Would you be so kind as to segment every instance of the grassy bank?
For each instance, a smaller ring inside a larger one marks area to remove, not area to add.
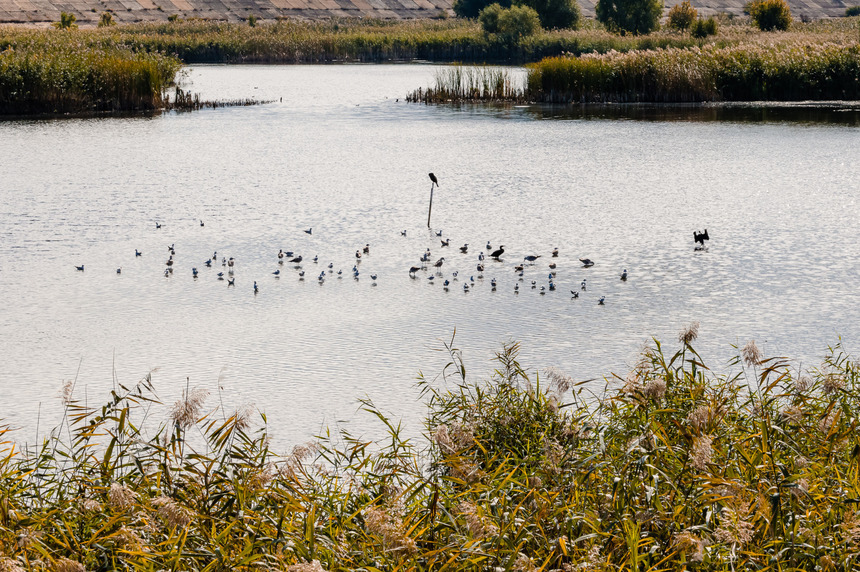
[[[153,398],[149,377],[130,388],[119,387],[102,406],[90,408],[75,400],[73,386],[65,393],[67,420],[28,455],[15,448],[6,431],[0,457],[0,568],[4,570],[326,570],[790,570],[851,570],[860,546],[860,434],[860,366],[835,346],[820,367],[802,373],[784,358],[765,358],[752,342],[741,349],[730,374],[715,374],[704,366],[693,348],[695,325],[680,334],[677,352],[666,353],[658,343],[646,348],[633,371],[607,380],[608,390],[594,394],[559,371],[528,374],[518,362],[516,344],[499,352],[497,373],[486,383],[469,379],[458,351],[449,346],[451,360],[441,383],[418,380],[429,406],[425,441],[410,441],[368,401],[363,408],[387,426],[388,437],[374,444],[345,433],[295,448],[289,456],[278,456],[269,448],[264,416],[205,408],[205,392],[188,388],[164,425],[150,434],[143,431]]]
[[[803,42],[784,42],[779,44],[749,43],[728,47],[710,46],[700,48],[639,51],[582,56],[578,58],[558,57],[545,59],[531,67],[529,72],[527,93],[529,100],[545,102],[646,102],[853,100],[860,99],[860,45],[814,44]]]
[[[165,93],[182,64],[177,58],[111,44],[84,43],[79,38],[63,31],[48,32],[31,32],[0,48],[0,114],[18,114],[150,110],[164,107]]]
[[[195,20],[158,24],[137,24],[72,31],[75,37],[86,45],[121,45],[137,50],[156,51],[174,55],[186,63],[306,63],[345,61],[375,62],[401,60],[526,62],[564,53],[580,53],[697,45],[697,40],[678,34],[660,33],[639,37],[623,37],[610,34],[591,21],[583,30],[544,31],[516,45],[488,37],[474,21],[452,19],[390,22],[377,20],[333,20],[322,22],[303,22],[287,20],[251,26]],[[0,49],[29,35],[45,33],[29,29],[0,26]]]

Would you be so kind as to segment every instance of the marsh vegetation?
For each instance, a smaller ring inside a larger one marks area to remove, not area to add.
[[[3,427],[0,463],[0,562],[5,570],[352,570],[356,569],[503,570],[797,569],[850,570],[860,544],[858,411],[860,407],[860,366],[838,346],[831,347],[821,365],[804,372],[786,358],[763,356],[753,341],[740,348],[727,373],[712,373],[694,350],[697,324],[679,334],[678,349],[668,352],[657,341],[646,346],[632,371],[597,382],[577,382],[558,370],[532,371],[519,364],[517,343],[498,352],[496,373],[488,380],[471,380],[453,340],[444,346],[451,359],[438,379],[418,378],[428,408],[422,440],[405,439],[400,426],[366,400],[361,408],[379,421],[388,436],[373,442],[348,433],[327,434],[282,456],[270,449],[265,416],[248,407],[233,411],[207,406],[207,392],[188,386],[163,424],[146,431],[158,401],[149,376],[129,388],[118,384],[105,402],[92,406],[78,400],[72,383],[63,391],[66,413],[62,423],[27,451],[15,445],[16,434]]]

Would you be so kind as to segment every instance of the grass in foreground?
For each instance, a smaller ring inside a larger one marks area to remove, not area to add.
[[[444,387],[423,378],[419,382],[429,406],[425,442],[406,441],[397,426],[366,401],[363,408],[386,424],[388,437],[375,444],[350,435],[326,436],[281,458],[270,450],[265,425],[254,427],[249,412],[202,411],[206,393],[189,388],[171,410],[170,421],[149,435],[141,429],[154,398],[149,378],[130,388],[119,387],[102,406],[88,409],[67,394],[67,419],[31,455],[16,448],[5,429],[0,464],[0,570],[95,570],[616,570],[852,570],[860,545],[860,445],[857,414],[860,403],[860,366],[835,346],[819,368],[800,373],[784,358],[764,358],[751,341],[738,354],[733,375],[716,375],[706,368],[693,348],[695,326],[680,334],[680,348],[669,356],[656,341],[627,376],[606,380],[611,389],[596,396],[557,370],[530,376],[517,361],[517,345],[506,346],[498,357],[498,370],[488,383],[469,380],[458,351],[448,345],[452,361],[443,373]]]

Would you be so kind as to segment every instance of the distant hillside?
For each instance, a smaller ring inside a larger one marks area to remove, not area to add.
[[[284,17],[309,20],[315,20],[336,17],[352,17],[394,19],[429,18],[437,17],[442,10],[452,14],[452,0],[0,0],[0,23],[42,24],[57,21],[61,12],[72,12],[80,25],[96,25],[102,12],[111,11],[118,23],[165,21],[173,14],[181,18],[199,18],[234,22],[243,21],[250,15],[266,20]],[[793,14],[797,17],[821,18],[843,16],[847,6],[859,3],[851,0],[847,4],[839,0],[788,0]],[[738,15],[742,14],[745,0],[693,0],[692,4],[704,15],[723,12]],[[593,16],[595,0],[579,0],[586,16]],[[680,0],[665,0],[667,9]]]

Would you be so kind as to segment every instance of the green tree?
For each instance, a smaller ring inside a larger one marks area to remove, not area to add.
[[[517,6],[515,5],[500,14],[498,20],[499,35],[506,41],[512,43],[517,42],[523,38],[534,34],[541,28],[538,13],[532,8],[528,6]]]
[[[59,29],[70,29],[77,28],[76,21],[76,16],[71,13],[61,12],[60,21],[53,23],[53,26]]]
[[[111,12],[102,12],[98,25],[98,27],[107,27],[115,25],[116,23]]]
[[[788,29],[792,20],[789,6],[785,0],[755,0],[748,5],[749,13],[755,25],[761,30],[766,31],[779,30],[783,31]]]
[[[493,3],[481,10],[478,17],[479,22],[481,25],[484,32],[488,34],[495,34],[499,32],[499,18],[502,12],[507,10],[497,3]]]
[[[455,0],[453,4],[454,11],[457,16],[467,18],[477,18],[482,10],[487,7],[492,3],[498,4],[503,8],[509,8],[512,4],[511,0]]]
[[[686,0],[673,6],[668,13],[667,25],[671,28],[682,31],[690,28],[696,20],[698,14],[696,9],[690,4],[689,0]]]
[[[659,28],[659,20],[662,15],[663,5],[663,0],[598,0],[595,8],[597,19],[609,29],[624,34],[646,34]]]
[[[482,10],[494,3],[498,4],[503,8],[509,8],[513,5],[532,7],[538,14],[541,26],[545,28],[577,28],[581,19],[581,10],[576,0],[455,0],[453,6],[454,11],[458,16],[468,18],[477,18]]]
[[[696,38],[702,39],[710,35],[716,35],[718,30],[718,25],[716,19],[712,16],[706,19],[700,18],[694,22],[691,28],[691,35]]]

